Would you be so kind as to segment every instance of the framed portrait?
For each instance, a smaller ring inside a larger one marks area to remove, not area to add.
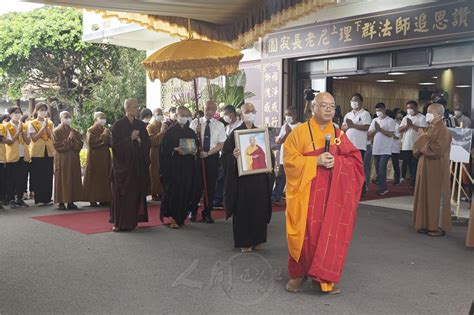
[[[239,130],[235,131],[235,139],[236,147],[240,150],[241,154],[237,161],[238,167],[238,175],[241,176],[270,172],[272,171],[271,156],[269,133],[267,128],[261,128],[257,129]]]

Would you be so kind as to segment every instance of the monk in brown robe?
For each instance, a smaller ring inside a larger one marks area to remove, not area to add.
[[[162,194],[162,189],[160,180],[159,167],[159,159],[160,143],[162,136],[161,131],[163,116],[162,109],[157,107],[154,111],[153,118],[147,128],[148,133],[150,138],[151,145],[150,154],[150,166],[149,170],[150,174],[150,192],[152,196],[152,200],[159,201]]]
[[[431,125],[427,130],[419,129],[419,138],[415,143],[413,149],[413,155],[419,159],[416,176],[414,212],[414,221],[415,229],[420,233],[427,234],[434,237],[439,236],[444,236],[451,227],[450,181],[450,156],[451,134],[448,128],[443,124],[444,108],[441,104],[434,103],[429,106],[426,121]]]
[[[111,134],[109,129],[105,127],[107,122],[105,114],[101,112],[96,112],[94,115],[94,125],[87,130],[86,141],[88,147],[84,177],[84,192],[85,200],[89,201],[92,207],[98,206],[98,202],[102,206],[107,205],[111,200],[110,174],[111,170],[111,155],[110,150],[111,138]]]
[[[79,154],[83,146],[83,137],[79,132],[70,126],[72,120],[71,115],[64,110],[60,115],[61,124],[53,130],[52,139],[53,137],[53,145],[56,152],[54,160],[54,174],[55,178],[54,187],[54,202],[58,204],[58,210],[74,210],[78,207],[73,202],[83,200],[82,178],[81,173],[80,156]],[[67,208],[65,205],[67,202]]]
[[[137,99],[127,99],[124,104],[125,113],[125,117],[115,122],[112,128],[112,194],[111,215],[110,222],[114,224],[113,231],[133,230],[139,222],[148,222],[148,215],[146,198],[149,187],[150,142],[145,123],[137,119],[139,112]]]

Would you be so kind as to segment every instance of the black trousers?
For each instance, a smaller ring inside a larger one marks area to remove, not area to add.
[[[46,154],[45,157],[39,158],[32,158],[31,167],[31,179],[30,184],[32,184],[32,191],[34,192],[35,204],[42,203],[47,203],[51,202],[52,197],[53,183],[53,168],[54,162],[53,157],[48,157]]]
[[[26,190],[27,180],[27,163],[25,162],[23,156],[17,162],[13,163],[6,163],[6,172],[8,180],[7,185],[7,200],[10,201],[15,199],[15,197],[18,199],[22,199],[24,191]]]
[[[206,181],[207,191],[207,199],[208,201],[203,211],[203,216],[210,216],[213,208],[213,203],[216,183],[218,175],[219,154],[214,154],[204,159]],[[199,157],[197,160],[198,165],[195,180],[194,191],[194,195],[190,207],[191,213],[194,217],[197,213],[199,201],[200,201],[204,191],[204,187],[202,167],[201,159]],[[205,197],[204,200],[205,203]]]
[[[418,163],[418,159],[413,155],[413,151],[409,150],[403,150],[405,151],[401,151],[401,155],[402,159],[406,164],[410,173],[411,183],[412,187],[413,186],[415,185],[417,168]]]
[[[0,205],[5,202],[7,201],[6,194],[6,182],[7,178],[6,173],[6,168],[4,163],[0,163]]]

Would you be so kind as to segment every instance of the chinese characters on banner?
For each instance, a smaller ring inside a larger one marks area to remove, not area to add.
[[[368,48],[372,46],[392,46],[407,43],[418,43],[422,41],[433,40],[452,39],[458,37],[465,37],[474,35],[474,1],[466,1],[425,5],[409,9],[402,9],[390,11],[385,14],[375,13],[369,16],[353,17],[329,23],[314,24],[302,27],[276,32],[265,37],[263,43],[264,49],[263,54],[265,58],[296,56],[332,52],[345,51],[351,48],[355,49]]]
[[[263,83],[263,126],[274,127],[279,127],[281,124],[280,120],[281,114],[281,98],[282,100],[281,90],[282,64],[280,60],[276,62],[268,63],[262,63]]]

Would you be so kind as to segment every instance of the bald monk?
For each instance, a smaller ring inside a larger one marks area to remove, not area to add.
[[[149,135],[151,144],[150,155],[150,166],[149,170],[150,176],[150,192],[153,201],[159,201],[162,194],[162,189],[160,180],[159,169],[159,157],[160,143],[162,136],[161,130],[163,117],[163,113],[161,108],[156,108],[153,113],[153,118],[147,126],[147,130]]]
[[[344,133],[334,126],[332,122],[335,112],[335,101],[331,94],[324,92],[317,95],[312,105],[312,118],[292,131],[284,144],[284,166],[287,178],[287,194],[286,227],[289,255],[288,267],[290,279],[285,288],[291,292],[297,292],[307,277],[311,277],[314,282],[318,282],[322,292],[330,294],[340,293],[339,289],[335,287],[335,283],[339,282],[352,234],[356,216],[356,210],[364,181],[363,164],[359,150],[353,145]],[[330,152],[324,152],[326,135],[330,136]]]
[[[166,217],[171,218],[170,228],[179,228],[184,225],[193,197],[193,183],[196,175],[196,157],[198,142],[196,134],[189,126],[191,119],[191,112],[184,105],[177,108],[177,123],[170,127],[163,136],[160,148],[160,170],[163,180],[163,197],[161,206],[160,217],[162,221]],[[188,150],[184,147],[186,142]]]
[[[137,226],[138,222],[148,222],[148,215],[146,199],[149,187],[150,141],[145,123],[137,119],[139,114],[138,103],[137,99],[127,99],[124,103],[125,117],[115,122],[112,128],[112,194],[111,215],[110,222],[114,224],[113,231],[125,231],[132,230]]]
[[[254,124],[256,111],[254,105],[250,103],[245,103],[241,108],[243,123],[233,131],[224,144],[223,153],[229,157],[225,164],[226,170],[224,203],[227,214],[227,218],[233,216],[233,227],[234,247],[239,248],[245,253],[254,250],[262,250],[267,239],[267,225],[270,221],[272,212],[271,203],[271,193],[270,174],[262,173],[243,176],[238,176],[237,161],[243,153],[235,145],[235,132],[239,130],[256,129]]]
[[[413,155],[419,159],[416,176],[414,211],[414,225],[416,230],[420,233],[435,237],[444,236],[451,227],[450,181],[450,149],[452,136],[449,130],[443,122],[445,109],[442,104],[433,103],[428,108],[426,120],[429,125],[428,130],[418,129],[419,138],[415,143],[413,149]]]
[[[267,168],[266,161],[265,153],[263,149],[257,144],[256,143],[256,139],[253,135],[249,139],[249,144],[250,144],[247,148],[245,152],[246,162],[247,160],[247,166],[249,170],[256,170],[264,168]]]
[[[80,158],[79,154],[83,146],[83,137],[78,131],[71,127],[72,117],[67,111],[62,111],[60,115],[61,124],[53,130],[52,136],[54,148],[56,152],[54,160],[54,200],[58,205],[58,210],[75,210],[77,207],[74,202],[83,200],[83,195],[81,171]]]
[[[96,207],[98,203],[102,206],[109,204],[111,200],[110,180],[111,164],[111,155],[110,150],[111,138],[111,134],[109,129],[105,127],[107,122],[105,114],[101,112],[96,112],[94,115],[94,125],[88,129],[86,137],[86,142],[88,146],[86,167],[84,173],[84,190],[85,200],[90,202],[92,207]]]

